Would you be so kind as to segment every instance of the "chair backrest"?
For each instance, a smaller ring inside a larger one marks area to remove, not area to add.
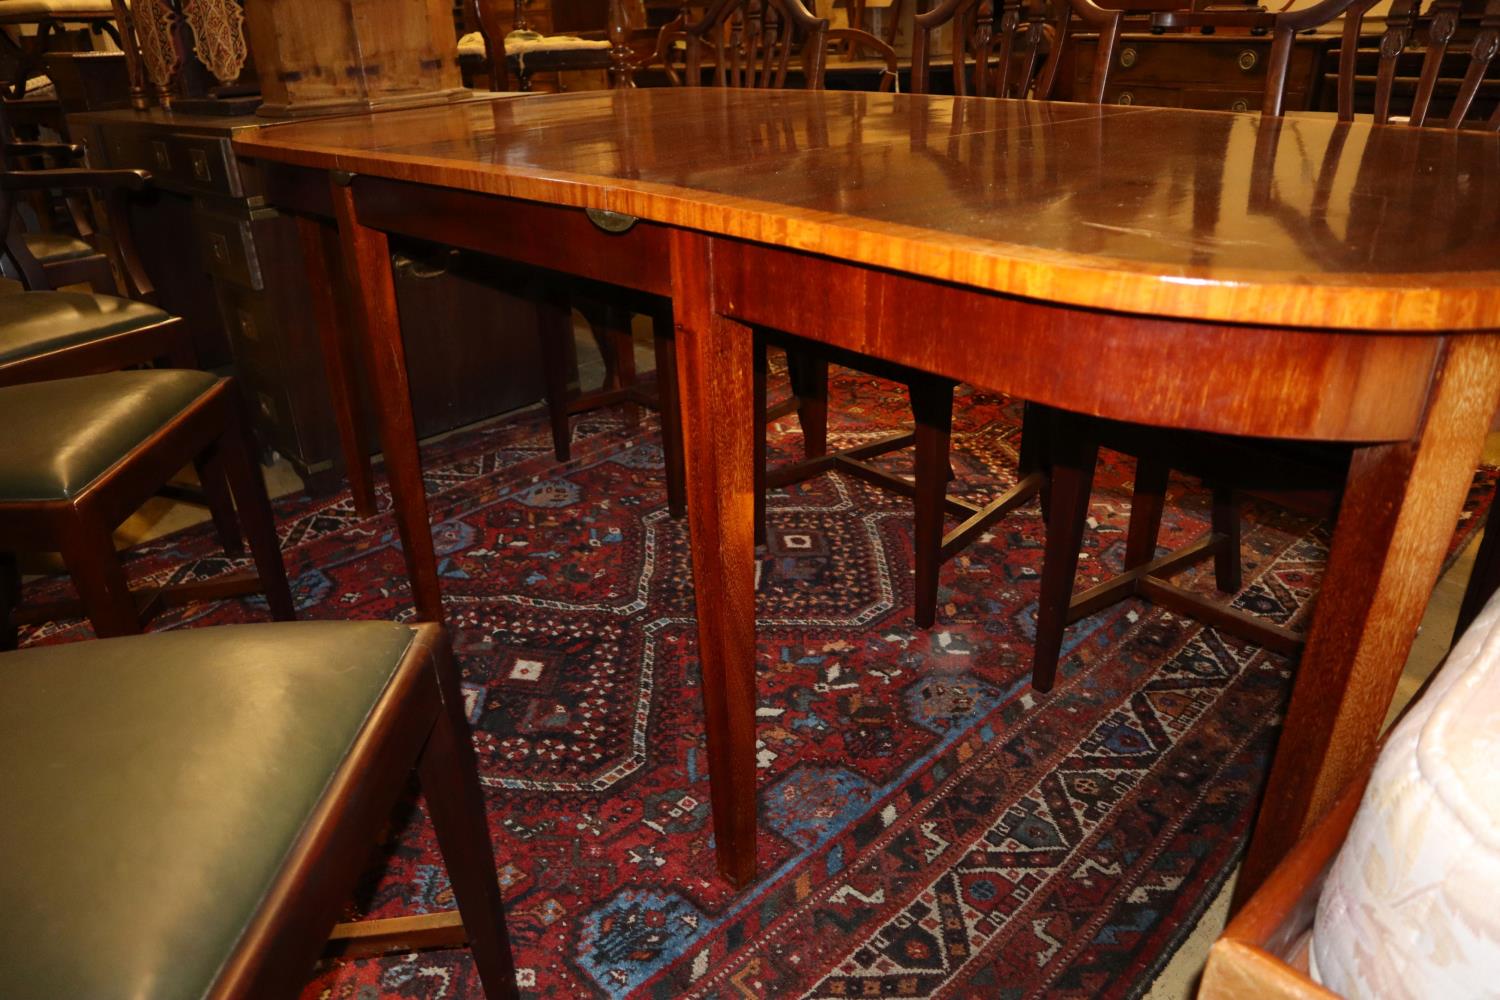
[[[919,93],[928,90],[931,35],[945,24],[954,24],[954,91],[967,94],[968,62],[973,62],[974,90],[978,96],[1050,98],[1064,50],[1078,25],[1098,33],[1090,88],[1076,100],[1101,102],[1125,18],[1144,18],[1143,27],[1170,30],[1209,28],[1265,29],[1273,36],[1262,107],[1264,114],[1281,116],[1291,53],[1297,35],[1342,17],[1337,94],[1338,119],[1353,121],[1358,59],[1364,19],[1378,0],[1322,0],[1304,8],[1281,11],[1217,9],[1194,10],[1189,3],[1178,7],[1155,0],[1116,1],[1109,10],[1092,0],[1052,0],[1050,12],[1045,0],[942,0],[914,19],[912,90]],[[1467,67],[1443,126],[1461,128],[1487,75],[1500,68],[1500,0],[1424,0],[1393,0],[1380,41],[1374,100],[1374,121],[1382,124],[1399,120],[1393,109],[1399,57],[1416,41],[1422,45],[1422,67],[1405,121],[1416,127],[1429,124],[1444,58],[1454,52],[1454,37],[1466,37]],[[1499,105],[1482,127],[1500,131]]]
[[[1500,48],[1500,0],[1484,0],[1482,8],[1465,10],[1462,0],[1394,0],[1385,18],[1386,28],[1380,40],[1373,111],[1376,123],[1385,124],[1398,120],[1392,109],[1399,58],[1414,41],[1422,43],[1422,67],[1405,121],[1412,126],[1430,125],[1433,101],[1445,57],[1456,35],[1469,34],[1466,69],[1453,104],[1441,126],[1452,129],[1463,127],[1483,80],[1500,64],[1494,59]],[[1284,86],[1295,34],[1343,17],[1337,88],[1337,112],[1340,120],[1353,120],[1359,46],[1364,19],[1377,0],[1323,0],[1306,8],[1277,14],[1263,110],[1267,115],[1282,115]],[[1500,104],[1483,125],[1486,129],[1500,131]]]
[[[711,84],[726,87],[784,88],[793,54],[801,54],[806,89],[823,89],[829,26],[827,19],[814,16],[799,0],[712,0],[698,21],[688,22],[685,13],[662,27],[654,58],[664,66],[672,83],[696,87],[702,82],[705,56],[712,60]],[[684,46],[679,63],[678,42]]]
[[[1123,20],[1130,12],[1104,9],[1088,2],[1070,7],[1069,0],[940,0],[930,9],[914,16],[911,90],[923,94],[930,88],[930,67],[933,36],[946,25],[953,25],[952,52],[953,91],[958,97],[970,94],[969,65],[973,66],[972,83],[975,96],[1048,99],[1053,95],[1060,59],[1077,21],[1099,34],[1092,93],[1084,99],[1096,102],[1102,100],[1104,85]]]

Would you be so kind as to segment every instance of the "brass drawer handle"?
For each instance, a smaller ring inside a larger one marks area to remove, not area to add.
[[[211,183],[213,179],[206,153],[201,150],[194,149],[189,151],[190,161],[195,179],[203,183]]]
[[[1247,72],[1253,70],[1258,63],[1258,55],[1255,51],[1246,49],[1241,51],[1238,57],[1238,65],[1240,69]]]
[[[1125,91],[1119,94],[1117,98],[1117,103],[1121,105],[1133,105],[1133,92]]]
[[[1122,68],[1128,69],[1134,66],[1137,60],[1137,51],[1132,47],[1127,47],[1121,51],[1119,58],[1119,63]]]
[[[1231,110],[1235,112],[1245,112],[1249,109],[1247,100],[1243,98],[1235,100],[1231,106]]]
[[[597,227],[606,232],[616,234],[624,233],[630,229],[639,221],[637,217],[621,213],[601,209],[587,208],[586,214],[590,221]]]

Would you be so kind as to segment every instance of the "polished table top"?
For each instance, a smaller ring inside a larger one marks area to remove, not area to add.
[[[1318,327],[1428,330],[1493,328],[1500,321],[1500,136],[1333,122],[1321,116],[1273,120],[1251,114],[885,94],[682,88],[568,94],[282,125],[260,130],[235,144],[245,155],[624,213],[675,225],[816,252],[875,266],[1073,305],[1204,319]]]

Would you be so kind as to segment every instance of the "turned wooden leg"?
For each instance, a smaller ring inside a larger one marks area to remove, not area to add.
[[[74,507],[68,525],[57,540],[64,562],[76,588],[85,613],[92,623],[96,636],[101,638],[138,634],[142,630],[138,612],[128,586],[127,577],[115,549],[111,529],[95,514]]]
[[[763,335],[756,330],[753,344],[754,367],[752,392],[754,396],[754,515],[755,544],[759,546],[767,543],[768,534],[766,504],[767,474],[767,408],[765,395],[767,387],[768,366],[767,345]]]
[[[1500,346],[1485,335],[1449,335],[1422,426],[1414,440],[1360,448],[1354,453],[1313,621],[1235,895],[1236,906],[1249,897],[1286,853],[1326,812],[1348,782],[1368,764],[1467,493],[1500,392]]]
[[[1224,537],[1225,541],[1215,554],[1215,571],[1217,588],[1224,593],[1231,594],[1239,592],[1242,584],[1241,543],[1241,512],[1236,493],[1231,488],[1216,486],[1212,490],[1212,512],[1211,519],[1213,532]]]
[[[919,628],[931,628],[935,622],[943,537],[944,511],[948,478],[954,384],[946,379],[922,379],[910,385],[909,390],[915,422],[915,495],[914,499],[915,621]]]
[[[1160,454],[1143,454],[1137,458],[1134,488],[1132,496],[1124,565],[1127,570],[1151,561],[1155,559],[1169,476],[1169,466]]]
[[[470,947],[486,996],[493,998],[517,998],[515,972],[484,802],[456,669],[445,641],[433,646],[433,675],[443,703],[418,765],[419,778]]]
[[[387,236],[358,222],[351,188],[330,179],[330,190],[349,273],[361,276],[360,312],[365,334],[358,339],[363,348],[373,397],[381,402],[377,409],[383,453],[398,531],[419,620],[441,622],[443,617],[437,566],[428,512]]]
[[[215,528],[216,533],[226,554],[235,557],[243,555],[244,547],[234,505],[220,456],[215,448],[211,448],[196,459],[194,464]]]
[[[278,537],[261,467],[255,460],[255,443],[241,412],[241,401],[226,392],[223,397],[226,427],[215,448],[236,500],[264,594],[273,618],[280,621],[294,620],[296,616],[280,550]]]
[[[805,458],[815,458],[827,455],[828,397],[828,362],[812,352],[789,348],[787,354],[789,380],[797,402],[798,421],[802,431]]]
[[[1037,691],[1048,692],[1054,684],[1088,511],[1098,449],[1087,418],[1052,410],[1048,431],[1051,494],[1037,619],[1032,684]]]
[[[312,218],[298,216],[297,224],[307,277],[313,321],[317,330],[329,399],[334,416],[355,511],[361,517],[372,517],[376,512],[374,478],[370,457],[372,449],[360,404],[359,380],[352,350],[349,344],[349,329],[358,323],[351,314],[357,311],[347,299],[352,290],[343,272],[337,241],[338,230]]]
[[[573,334],[572,313],[567,299],[554,292],[544,292],[536,301],[538,331],[544,368],[544,381],[555,456],[559,462],[569,461],[571,455],[570,440],[571,434],[568,410],[570,373],[569,368],[570,351],[569,346]]]
[[[676,346],[670,302],[653,318],[653,337],[656,365],[658,400],[669,516],[674,519],[681,518],[686,512],[686,489],[682,424],[676,353]]]
[[[719,870],[732,885],[741,888],[754,879],[756,867],[756,675],[755,666],[754,439],[764,432],[753,421],[754,343],[750,330],[715,313],[710,288],[708,237],[685,229],[671,232],[671,267],[690,496],[688,510],[698,628],[697,638],[704,706],[714,834]]]

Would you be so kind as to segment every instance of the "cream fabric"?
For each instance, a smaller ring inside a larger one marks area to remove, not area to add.
[[[1310,954],[1314,979],[1348,998],[1460,998],[1500,996],[1500,600],[1493,600],[1458,644],[1425,696],[1390,734],[1346,840],[1331,869],[1318,906]]]
[[[542,36],[527,32],[517,32],[507,36],[505,40],[506,55],[513,55],[536,51],[565,50],[607,49],[612,45],[608,40],[588,40],[572,36]],[[484,56],[485,52],[482,34],[474,32],[463,36],[458,43],[459,55]]]

